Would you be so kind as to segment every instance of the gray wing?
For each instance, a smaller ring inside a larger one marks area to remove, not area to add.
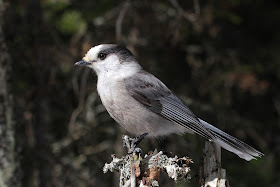
[[[213,135],[209,132],[193,113],[179,98],[175,95],[158,79],[151,74],[144,71],[142,71],[124,80],[126,88],[131,96],[140,103],[144,106],[148,108],[153,112],[163,117],[184,127],[210,140],[214,139]]]

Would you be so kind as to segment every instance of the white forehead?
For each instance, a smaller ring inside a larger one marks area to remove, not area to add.
[[[96,46],[91,48],[86,54],[84,58],[83,56],[83,60],[88,61],[92,60],[96,58],[98,53],[100,52],[103,47],[102,43],[101,45]]]

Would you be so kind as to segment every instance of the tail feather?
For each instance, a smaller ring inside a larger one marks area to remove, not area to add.
[[[249,161],[252,159],[256,159],[256,157],[260,157],[264,155],[264,154],[258,151],[252,147],[234,137],[224,132],[208,123],[200,119],[198,120],[212,133],[215,138],[213,141],[217,143],[222,147],[227,150],[234,153],[240,157],[248,161]]]

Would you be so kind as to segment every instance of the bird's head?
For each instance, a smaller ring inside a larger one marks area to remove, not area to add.
[[[108,74],[106,73],[113,74],[117,74],[117,73],[121,74],[125,74],[131,72],[129,71],[133,71],[141,69],[141,67],[137,62],[133,54],[126,48],[119,45],[113,44],[102,44],[91,48],[86,54],[81,61],[75,63],[75,65],[80,66],[86,66],[94,70],[99,77],[99,74]]]

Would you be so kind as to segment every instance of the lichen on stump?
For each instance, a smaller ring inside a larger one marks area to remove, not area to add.
[[[141,151],[135,152],[128,154],[124,157],[118,158],[114,155],[112,155],[113,160],[108,164],[106,163],[103,169],[103,172],[106,173],[109,171],[114,172],[120,172],[120,187],[129,186],[139,186],[144,187],[159,186],[159,182],[160,172],[163,171],[167,173],[170,178],[177,182],[187,181],[191,179],[190,174],[190,169],[189,164],[194,162],[187,157],[179,158],[177,156],[173,157],[169,157],[161,151],[159,152],[156,150],[142,157],[141,155]],[[134,172],[131,172],[133,168]]]

